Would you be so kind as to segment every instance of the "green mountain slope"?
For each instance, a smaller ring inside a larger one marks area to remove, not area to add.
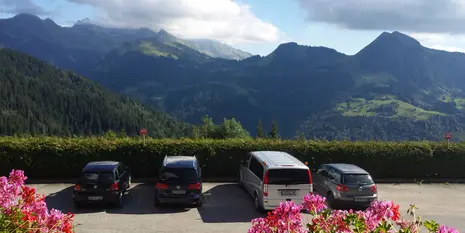
[[[249,130],[253,133],[260,118],[264,122],[278,121],[283,137],[292,137],[298,131],[304,132],[308,137],[314,137],[370,139],[383,135],[388,139],[441,139],[444,131],[462,132],[462,111],[465,98],[463,91],[465,87],[462,76],[465,63],[465,55],[434,50],[423,47],[415,40],[398,32],[384,33],[356,55],[348,56],[329,48],[304,46],[293,43],[283,44],[266,57],[255,56],[239,61],[216,59],[192,59],[192,55],[160,56],[141,51],[130,52],[104,60],[97,68],[108,67],[90,76],[115,90],[130,95],[189,122],[197,122],[200,117],[207,114],[217,120],[234,116]],[[381,133],[358,134],[360,125],[379,129]],[[315,125],[310,119],[320,119],[320,123]],[[399,125],[411,125],[403,128]]]
[[[95,83],[70,71],[56,69],[52,66],[27,55],[8,49],[0,49],[0,135],[9,135],[27,133],[38,135],[88,135],[101,134],[109,130],[118,131],[124,131],[130,135],[136,135],[139,128],[146,127],[152,137],[174,137],[185,136],[190,130],[190,126],[178,121],[164,113],[156,112],[132,100],[106,90]]]
[[[232,47],[228,45],[216,41],[205,39],[193,39],[188,41],[191,46],[195,49],[203,53],[212,57],[228,59],[241,60],[252,56],[252,54],[243,51]]]

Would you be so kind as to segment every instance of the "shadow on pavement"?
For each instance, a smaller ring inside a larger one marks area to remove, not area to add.
[[[154,185],[150,184],[138,184],[130,189],[124,198],[124,204],[122,208],[110,208],[106,210],[107,213],[114,214],[164,214],[185,212],[189,210],[189,208],[185,208],[185,206],[168,206],[160,208],[154,206]]]
[[[103,211],[102,209],[92,208],[82,208],[76,209],[73,204],[72,197],[72,193],[74,186],[70,186],[66,188],[59,191],[55,193],[52,193],[46,196],[45,201],[49,209],[53,208],[62,211],[63,213],[67,213],[70,212],[76,214],[82,214],[99,212]]]
[[[203,206],[197,209],[203,222],[208,223],[246,222],[249,222],[255,218],[264,216],[264,214],[257,213],[254,208],[252,199],[245,190],[241,189],[237,184],[223,184],[214,187],[203,194]]]

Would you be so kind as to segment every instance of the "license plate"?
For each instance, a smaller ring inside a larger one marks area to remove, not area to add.
[[[355,198],[355,202],[367,202],[367,199],[365,198]]]
[[[184,194],[187,192],[184,190],[174,190],[173,189],[172,194]]]
[[[296,194],[296,190],[281,190],[281,195],[284,196],[295,196]]]
[[[88,200],[95,200],[93,201],[98,200],[103,200],[103,196],[90,196],[89,195]]]

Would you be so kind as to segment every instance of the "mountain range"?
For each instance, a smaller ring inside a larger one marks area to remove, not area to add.
[[[441,140],[445,131],[454,132],[454,138],[461,138],[465,125],[464,109],[465,105],[465,54],[435,50],[422,46],[418,41],[400,32],[384,33],[356,54],[349,56],[330,48],[306,46],[295,43],[281,44],[267,56],[254,56],[221,43],[208,40],[185,40],[177,38],[163,29],[156,33],[146,29],[113,29],[82,22],[70,27],[60,27],[49,19],[42,20],[35,16],[21,14],[9,19],[0,20],[0,45],[27,53],[62,68],[72,69],[107,88],[131,97],[182,120],[192,123],[199,123],[201,117],[207,114],[217,121],[233,117],[239,120],[253,135],[260,119],[267,131],[272,121],[278,122],[280,135],[287,138],[299,135],[314,138],[362,140],[368,139],[383,140]]]

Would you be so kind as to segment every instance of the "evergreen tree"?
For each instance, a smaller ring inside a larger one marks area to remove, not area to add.
[[[262,138],[263,136],[263,130],[262,121],[260,118],[257,126],[257,133],[256,137],[258,138]]]
[[[276,121],[273,121],[272,124],[272,128],[269,134],[269,138],[273,139],[277,139],[279,138],[278,131],[278,126]]]

